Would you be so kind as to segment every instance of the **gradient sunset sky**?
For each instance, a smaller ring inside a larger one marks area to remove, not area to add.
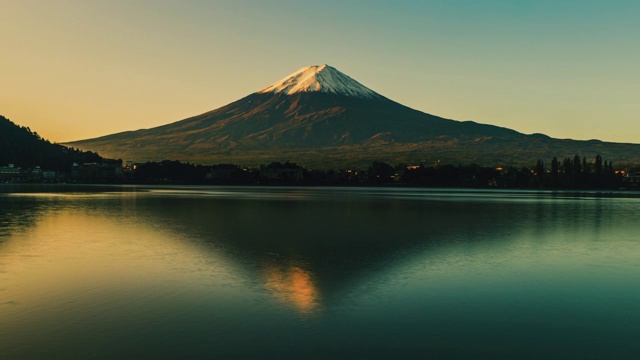
[[[327,63],[385,96],[413,108],[447,118],[493,124],[528,133],[543,133],[554,137],[640,143],[640,1],[630,0],[500,0],[402,1],[364,0],[188,1],[0,0],[0,113],[20,125],[27,126],[51,141],[62,142],[157,126],[212,110],[263,88],[303,66]]]

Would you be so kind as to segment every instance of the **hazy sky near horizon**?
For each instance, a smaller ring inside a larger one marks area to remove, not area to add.
[[[374,90],[409,107],[447,118],[493,124],[526,133],[543,133],[554,137],[640,143],[640,40],[640,2],[635,0],[441,0],[327,0],[133,1],[107,0],[0,0],[0,114],[56,142],[84,139],[129,130],[159,126],[212,110],[259,90],[306,65],[329,64]]]

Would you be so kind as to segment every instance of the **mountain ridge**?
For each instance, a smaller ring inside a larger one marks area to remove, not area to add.
[[[97,151],[107,156],[139,161],[171,159],[204,163],[235,162],[250,165],[257,165],[264,161],[292,160],[311,166],[356,166],[372,159],[385,160],[393,162],[445,161],[453,163],[466,162],[494,165],[517,164],[530,165],[535,159],[576,155],[591,156],[598,154],[615,161],[639,161],[640,145],[554,139],[544,135],[527,135],[508,128],[468,121],[451,120],[410,108],[380,95],[328,65],[302,68],[265,88],[219,108],[185,119],[153,128],[130,131],[68,143],[79,148]]]

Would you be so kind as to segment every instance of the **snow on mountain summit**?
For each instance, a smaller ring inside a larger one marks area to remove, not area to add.
[[[380,98],[381,96],[338,70],[326,64],[317,66],[307,66],[300,69],[279,81],[272,84],[258,93],[283,93],[289,95],[304,92],[319,92],[364,98]]]

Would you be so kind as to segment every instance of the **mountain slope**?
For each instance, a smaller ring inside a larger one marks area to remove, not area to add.
[[[259,91],[218,109],[190,118],[156,128],[125,132],[71,143],[75,147],[97,151],[108,156],[140,161],[149,160],[176,159],[204,163],[232,162],[255,165],[265,161],[286,160],[297,161],[308,166],[343,166],[364,164],[372,159],[413,162],[420,161],[475,162],[483,164],[529,164],[537,159],[552,156],[571,156],[577,153],[588,157],[600,153],[608,159],[630,161],[639,153],[640,146],[625,144],[609,144],[603,148],[602,143],[552,139],[542,135],[525,135],[509,129],[467,121],[463,122],[445,119],[409,108],[384,97],[328,65],[305,67]]]

